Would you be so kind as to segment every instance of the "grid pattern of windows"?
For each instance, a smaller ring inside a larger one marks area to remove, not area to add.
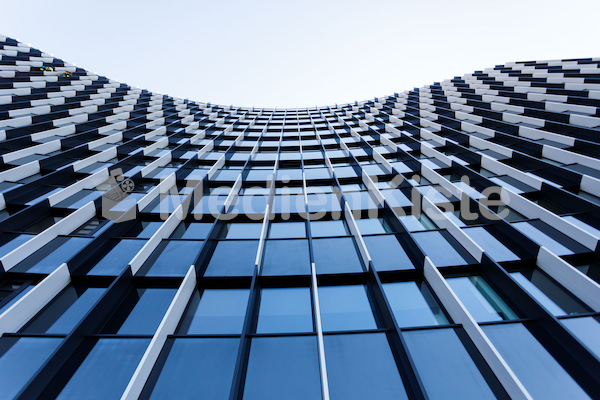
[[[158,95],[93,74],[9,38],[0,38],[0,398],[140,399],[300,399],[597,398],[600,391],[600,246],[600,58],[510,63],[399,94],[351,104],[300,109],[261,109],[216,105]]]

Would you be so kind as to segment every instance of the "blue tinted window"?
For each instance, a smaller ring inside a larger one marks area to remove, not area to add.
[[[43,310],[24,328],[24,332],[43,333],[66,334],[72,331],[104,293],[106,288],[93,288],[81,289],[70,286],[61,293]]]
[[[587,395],[561,366],[522,324],[512,323],[483,326],[482,328],[505,361],[534,399],[589,399]]]
[[[388,343],[385,334],[353,334],[349,335],[325,335],[324,343],[330,398],[334,400],[373,399],[408,399],[406,392]]]
[[[146,263],[149,267],[145,275],[148,276],[184,276],[188,272],[191,265],[195,262],[196,258],[202,247],[202,242],[184,241],[175,241],[163,241]]]
[[[230,392],[239,343],[239,339],[229,339],[225,338],[213,339],[181,338],[175,340],[151,394],[150,399],[224,399],[228,397]]]
[[[352,210],[356,210],[360,209],[364,210],[369,209],[376,209],[377,205],[368,191],[363,191],[359,192],[349,192],[344,194],[345,199]]]
[[[147,242],[143,240],[123,239],[105,255],[88,273],[88,275],[118,275],[127,267],[129,263],[144,245]]]
[[[184,334],[239,334],[242,330],[249,294],[249,289],[207,289],[203,291],[202,296],[197,292],[194,295],[179,328],[179,333]]]
[[[385,220],[381,219],[356,219],[356,225],[358,226],[359,230],[362,235],[376,234],[387,233],[393,232]]]
[[[363,238],[374,266],[378,271],[394,270],[413,269],[414,267],[410,259],[397,239],[395,235],[381,235],[379,236],[368,236]]]
[[[376,329],[377,325],[374,318],[369,300],[364,286],[360,285],[345,286],[324,286],[318,288],[322,325],[324,331],[354,330],[367,329]]]
[[[229,239],[259,239],[261,234],[263,223],[231,223],[226,225],[221,233],[221,237]]]
[[[422,248],[426,256],[429,256],[434,265],[439,267],[459,265],[463,265],[467,263],[457,250],[449,243],[441,232],[437,231],[431,231],[429,232],[423,232],[415,233],[413,236],[418,245]]]
[[[304,196],[303,194],[297,194],[287,195],[278,195],[274,196],[273,203],[273,212],[278,213],[300,213],[305,211]]]
[[[262,290],[258,320],[258,324],[256,329],[257,333],[301,332],[313,331],[310,288],[296,287],[294,288],[266,288]]]
[[[95,399],[102,400],[119,398],[127,386],[151,339],[119,339],[111,338],[99,340],[58,396],[57,399],[63,400],[70,399],[76,400],[85,399]]]
[[[508,248],[486,229],[482,227],[476,227],[472,228],[468,228],[463,230],[493,259],[498,262],[511,261],[519,260],[520,258],[510,250]]]
[[[576,318],[562,319],[561,322],[585,345],[598,357],[600,357],[600,334],[600,322],[598,321],[598,317],[582,317],[580,318]]]
[[[483,278],[476,276],[447,278],[447,282],[460,300],[469,312],[477,322],[483,322],[516,319],[517,316]]]
[[[349,234],[344,221],[311,221],[310,224],[311,233],[312,237],[318,237],[341,236],[345,236]]]
[[[13,399],[25,386],[37,371],[59,346],[63,340],[62,338],[24,338],[4,337],[0,339],[0,397],[3,399]]]
[[[410,199],[406,197],[403,192],[397,189],[392,189],[390,190],[382,190],[381,192],[382,194],[388,202],[391,207],[409,207],[413,205]]]
[[[264,215],[268,197],[262,195],[247,195],[245,196],[239,196],[233,206],[228,212],[234,214],[257,215],[261,216]]]
[[[575,314],[588,312],[592,311],[586,307],[572,295],[560,286],[544,273],[537,269],[529,272],[514,272],[510,274],[527,292],[552,313],[556,315]]]
[[[31,235],[23,234],[15,237],[11,240],[1,246],[0,247],[0,257],[2,257],[7,254],[14,250],[35,236]]]
[[[202,240],[206,239],[208,235],[213,224],[211,223],[186,222],[182,222],[175,230],[171,236],[171,238],[180,239],[197,239]]]
[[[267,240],[263,258],[262,275],[297,275],[310,273],[310,262],[308,246],[308,240]]]
[[[22,272],[46,274],[50,274],[55,270],[63,263],[67,261],[75,255],[87,245],[92,240],[91,238],[69,237],[58,237],[53,240],[14,267],[14,272]]]
[[[154,334],[159,325],[177,290],[178,289],[153,289],[136,289],[130,296],[127,303],[122,304],[121,308],[115,317],[115,321],[123,321],[118,328],[117,334]],[[132,302],[135,302],[132,309],[127,313],[127,307],[130,307]],[[108,329],[112,331],[109,325]]]
[[[573,240],[551,227],[541,221],[531,221],[529,222],[523,222],[513,223],[513,226],[537,243],[541,246],[544,246],[555,254],[560,256],[573,254],[575,250],[585,250],[583,246],[579,245]]]
[[[146,221],[142,222],[142,231],[138,234],[135,236],[142,239],[147,239],[153,236],[155,232],[159,229],[163,222],[159,222],[153,221],[149,222]]]
[[[422,326],[443,324],[447,324],[448,321],[437,302],[427,287],[423,282],[399,282],[382,284],[389,303],[394,313],[397,324],[401,327]]]
[[[321,274],[338,273],[363,272],[363,268],[356,247],[352,238],[333,238],[329,239],[317,239],[313,240],[313,250],[316,269],[317,273]]]
[[[25,284],[18,283],[20,284],[9,284],[10,289],[6,290],[4,293],[0,292],[1,296],[0,299],[0,303],[5,300],[6,297],[13,295],[16,290],[18,293],[0,307],[0,312],[8,308],[14,304],[21,298],[36,286],[35,285]]]
[[[321,391],[316,339],[313,335],[302,337],[278,337],[252,338],[243,398],[248,400],[315,399],[321,399]]]
[[[311,194],[307,195],[308,212],[313,213],[341,211],[341,206],[338,198],[336,194],[330,193],[320,193],[316,194]]]
[[[258,247],[259,242],[254,240],[236,241],[231,241],[219,241],[213,253],[205,273],[206,276],[251,276],[254,270]]]
[[[400,216],[399,218],[408,231],[412,232],[415,231],[427,230],[436,228],[435,224],[426,216],[424,214],[418,215],[420,216],[410,215]]]
[[[270,224],[268,238],[302,238],[306,237],[305,222],[276,222]]]
[[[495,399],[495,396],[453,329],[434,329],[430,330],[409,331],[403,333],[407,346],[426,391],[430,399]]]

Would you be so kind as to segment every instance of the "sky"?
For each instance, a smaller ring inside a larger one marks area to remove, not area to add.
[[[600,0],[492,1],[488,0],[344,1],[225,0],[217,1],[86,0],[79,2],[0,0],[0,34],[14,38],[88,70],[137,87],[177,97],[223,105],[290,108],[343,104],[401,92],[511,61],[589,57],[600,56]]]

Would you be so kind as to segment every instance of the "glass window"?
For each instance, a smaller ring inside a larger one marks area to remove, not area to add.
[[[352,238],[330,238],[326,239],[317,239],[313,240],[313,249],[316,271],[320,274],[340,273],[363,272],[363,267],[358,254],[356,247]]]
[[[178,330],[178,334],[238,334],[242,332],[243,326],[249,294],[249,289],[205,289],[200,297],[199,291],[195,293],[192,298]]]
[[[8,280],[10,281],[0,283],[0,312],[2,312],[10,307],[31,290],[36,286],[27,282],[19,281],[12,281]]]
[[[381,192],[382,194],[388,202],[391,207],[395,208],[408,207],[413,206],[411,201],[401,190],[395,189],[388,190],[382,190]]]
[[[311,194],[307,195],[307,201],[308,209],[309,213],[321,213],[328,212],[341,211],[341,206],[338,198],[336,194],[330,193],[320,193],[318,194]]]
[[[151,339],[124,339],[108,338],[106,339],[99,339],[93,348],[63,389],[56,399],[62,400],[71,399],[75,400],[84,399],[96,399],[101,400],[119,398],[127,386]]]
[[[57,237],[14,267],[13,271],[17,272],[21,272],[45,274],[50,274],[60,266],[74,256],[94,239],[89,238],[73,237]]]
[[[178,289],[162,288],[155,288],[143,289],[139,289],[134,289],[120,306],[116,313],[106,327],[105,331],[109,333],[115,332],[119,334],[144,334],[153,335],[158,327]]]
[[[367,329],[376,329],[377,325],[372,312],[370,302],[367,296],[366,288],[362,285],[346,285],[342,286],[324,286],[318,288],[322,325],[324,331],[356,330]]]
[[[84,317],[105,292],[106,288],[79,288],[70,286],[65,289],[29,323],[22,331],[31,333],[69,334]]]
[[[248,400],[313,399],[321,399],[320,379],[316,338],[312,336],[303,336],[301,337],[256,337],[252,339],[243,398]]]
[[[496,397],[457,335],[453,329],[434,329],[403,332],[406,343],[429,399],[495,399]]]
[[[311,233],[312,237],[320,237],[341,236],[345,236],[349,235],[349,233],[344,222],[340,220],[339,221],[335,221],[311,221],[310,224]]]
[[[147,242],[144,240],[124,239],[121,240],[88,272],[88,275],[101,275],[118,276],[129,264],[129,263]]]
[[[306,238],[306,233],[305,222],[276,222],[270,224],[269,231],[269,238]]]
[[[137,237],[138,238],[143,239],[147,239],[153,236],[163,223],[164,222],[150,221],[142,221],[141,224],[142,225],[142,229],[140,233],[136,234],[133,235]],[[136,228],[137,231],[140,228]]]
[[[573,240],[549,226],[541,221],[531,221],[527,222],[521,222],[513,223],[513,226],[537,243],[541,246],[544,246],[555,254],[560,256],[574,254],[574,250],[585,251],[586,249]]]
[[[371,334],[330,335],[324,336],[324,345],[330,396],[332,400],[373,399],[383,400],[388,399],[408,399],[403,383],[385,335],[381,333]]]
[[[374,219],[357,219],[356,224],[359,230],[362,235],[376,234],[387,233],[392,233],[393,231],[391,227],[387,223],[384,219],[380,218],[376,218]]]
[[[308,240],[291,240],[267,240],[266,243],[262,269],[261,271],[262,275],[291,275],[310,274],[310,262],[308,244]]]
[[[233,239],[259,239],[261,234],[263,223],[228,223],[223,229],[220,235],[222,238]]]
[[[445,324],[449,323],[441,308],[424,282],[410,282],[383,283],[383,288],[389,303],[393,311],[397,323],[400,328]]]
[[[438,267],[461,265],[468,263],[466,261],[456,249],[446,238],[440,231],[430,231],[428,232],[419,232],[414,234],[413,236],[415,240],[423,250],[426,256],[429,256],[434,265]],[[460,246],[457,242],[456,246]]]
[[[359,192],[348,192],[344,194],[344,198],[352,210],[359,210],[376,209],[379,207],[371,195],[368,191],[363,191]]]
[[[178,276],[183,277],[188,271],[191,266],[195,262],[196,258],[202,247],[203,242],[169,240],[161,242],[146,262],[145,267],[141,270],[146,271],[145,276]]]
[[[560,286],[546,274],[536,268],[528,272],[512,272],[511,275],[524,289],[550,312],[555,315],[575,314],[589,312],[591,311],[572,295]]]
[[[273,205],[272,209],[274,213],[283,214],[298,213],[305,212],[305,203],[304,195],[300,194],[295,195],[275,195],[273,199]]]
[[[574,216],[564,216],[562,218],[575,225],[588,233],[589,233],[597,238],[600,238],[600,230],[597,229]]]
[[[582,317],[578,318],[574,318],[562,319],[561,322],[585,345],[598,357],[600,357],[600,339],[600,325],[598,317]]]
[[[481,276],[469,276],[467,277],[461,277],[447,278],[446,280],[449,285],[474,319],[478,322],[483,322],[507,320],[519,318]]]
[[[366,236],[363,239],[375,268],[380,271],[413,269],[414,267],[410,259],[399,242],[395,235],[382,235],[378,236]]]
[[[40,338],[26,337],[22,338],[10,337],[2,337],[0,340],[0,397],[4,399],[13,399],[25,386],[29,381],[59,346],[63,340],[62,338]]]
[[[589,399],[587,395],[574,380],[522,324],[516,323],[483,326],[482,328],[488,337],[528,392],[536,399]]]
[[[22,234],[15,237],[11,235],[12,239],[6,242],[0,246],[0,257],[4,256],[34,237],[34,235]]]
[[[252,276],[254,271],[259,241],[253,240],[228,240],[218,242],[208,265],[205,276]]]
[[[258,319],[256,333],[305,332],[313,331],[313,325],[311,307],[311,297],[309,288],[301,287],[294,287],[290,288],[266,288],[262,289]]]
[[[223,399],[228,398],[231,387],[239,344],[239,339],[223,338],[208,338],[204,339],[192,338],[179,338],[174,340],[164,365],[158,377],[149,399]]]
[[[486,229],[483,227],[464,228],[464,232],[474,241],[494,260],[498,262],[511,261],[519,260],[520,258],[510,250],[499,240]]]
[[[207,238],[210,232],[210,230],[213,224],[211,223],[185,222],[181,222],[170,237],[174,239],[196,239],[203,240]]]
[[[418,216],[412,215],[407,215],[398,217],[409,232],[436,229],[435,224],[424,214]]]

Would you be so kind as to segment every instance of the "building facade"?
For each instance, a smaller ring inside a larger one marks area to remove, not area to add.
[[[600,58],[510,63],[390,96],[343,105],[297,109],[266,109],[213,105],[151,93],[91,73],[7,37],[0,37],[0,399],[47,399],[571,399],[600,398],[600,268],[597,255],[600,235]]]

